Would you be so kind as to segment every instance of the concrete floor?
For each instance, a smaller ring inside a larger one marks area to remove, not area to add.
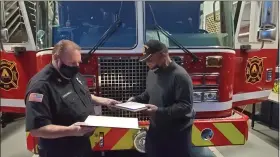
[[[255,130],[250,130],[249,139],[245,145],[239,146],[214,147],[204,148],[194,148],[193,152],[196,152],[196,157],[254,157],[278,157],[279,145],[278,131],[272,130],[260,124],[256,123],[255,126]],[[24,119],[22,119],[7,125],[7,127],[1,130],[1,157],[31,157],[34,155],[27,151],[26,148],[24,127]],[[120,155],[115,154],[109,156],[116,157]],[[138,154],[132,157],[144,156],[139,154]],[[127,156],[122,154],[122,157]],[[131,157],[133,155],[128,155]]]
[[[216,147],[219,152],[225,157],[278,157],[279,151],[279,132],[274,130],[272,130],[267,127],[257,123],[255,123],[255,125],[254,130],[250,129],[248,140],[246,144],[242,146],[234,146],[220,147]]]

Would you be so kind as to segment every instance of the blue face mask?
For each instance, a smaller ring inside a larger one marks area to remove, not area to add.
[[[79,71],[79,67],[77,66],[69,66],[62,63],[61,68],[60,66],[59,70],[62,74],[63,75],[68,78],[73,78]]]

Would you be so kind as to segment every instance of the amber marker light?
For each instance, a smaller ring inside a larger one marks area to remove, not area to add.
[[[206,67],[211,67],[218,68],[222,67],[222,56],[207,56],[206,59]]]

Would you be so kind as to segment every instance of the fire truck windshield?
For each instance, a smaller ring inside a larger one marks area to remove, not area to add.
[[[134,1],[66,1],[58,1],[55,6],[58,8],[51,7],[47,10],[56,10],[58,25],[52,24],[53,28],[50,28],[52,32],[45,43],[50,43],[48,44],[44,44],[39,48],[46,48],[52,46],[60,40],[65,39],[71,40],[77,43],[83,48],[89,49],[93,47],[97,44],[104,34],[113,23],[115,23],[120,15],[121,24],[116,31],[99,46],[99,49],[106,48],[114,48],[125,49],[134,47],[136,44],[136,39],[137,35],[136,30],[136,10]],[[43,24],[41,28],[37,29],[37,36],[40,29],[46,32]],[[49,21],[54,22],[55,14]],[[38,44],[38,38],[37,41]]]
[[[220,46],[233,47],[233,25],[232,2],[228,1],[171,1],[149,1],[143,2],[144,6],[144,24],[138,16],[136,6],[139,7],[134,1],[41,1],[37,3],[37,16],[42,18],[37,18],[36,33],[36,42],[39,49],[42,49],[51,47],[60,40],[64,39],[68,39],[73,41],[80,45],[83,49],[90,49],[96,46],[108,28],[118,19],[118,15],[120,15],[121,24],[113,34],[104,42],[98,46],[98,49],[131,49],[137,45],[137,36],[142,35],[137,33],[139,23],[144,25],[144,29],[145,40],[154,39],[159,39],[171,48],[181,49],[180,47],[161,33],[154,28],[154,19],[156,19],[158,25],[168,32],[179,43],[183,46],[187,47]],[[154,13],[154,18],[148,5],[151,5]]]
[[[232,9],[232,2],[212,1],[179,1],[175,2],[161,1],[151,1],[145,3],[145,18],[146,40],[153,39],[159,39],[171,48],[180,48],[173,41],[169,39],[162,33],[157,31],[154,27],[154,19],[156,19],[157,24],[165,30],[175,39],[182,45],[188,47],[216,46],[221,46],[232,47],[233,41],[233,24],[232,20],[233,16],[231,11]],[[151,12],[150,6],[153,8]],[[215,12],[213,11],[215,8]]]

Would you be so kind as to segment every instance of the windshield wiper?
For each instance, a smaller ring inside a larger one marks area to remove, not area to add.
[[[113,22],[110,26],[105,32],[95,45],[88,53],[85,57],[84,57],[82,62],[84,63],[88,63],[88,61],[92,54],[101,46],[103,46],[104,43],[117,31],[120,26],[121,26],[122,22],[120,18],[120,15],[122,7],[123,2],[121,2],[121,5],[119,11],[117,15],[117,19],[114,23]]]
[[[112,24],[110,26],[105,32],[95,45],[88,53],[83,60],[83,62],[88,63],[88,60],[94,52],[108,40],[116,30],[120,27],[121,23],[121,20],[119,19],[117,20]]]
[[[170,40],[177,46],[181,49],[186,53],[189,53],[192,57],[194,62],[200,61],[199,60],[199,58],[187,49],[174,38],[165,30],[159,25],[158,25],[156,20],[155,17],[153,10],[151,5],[149,3],[150,10],[152,14],[155,27],[157,30],[158,38],[159,36],[158,30]],[[160,38],[159,39],[160,41]]]

